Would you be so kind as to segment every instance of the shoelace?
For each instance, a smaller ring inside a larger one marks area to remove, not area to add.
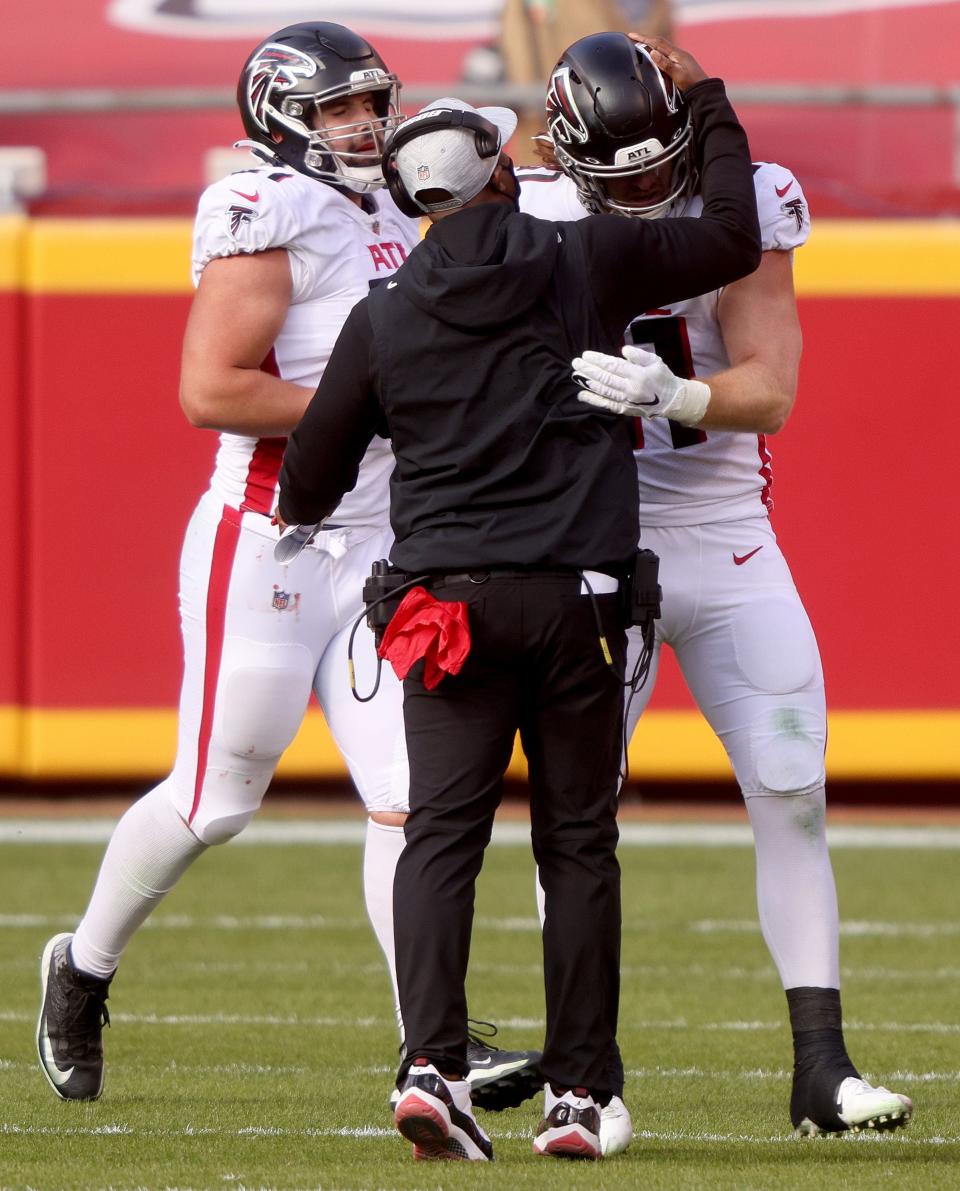
[[[486,1039],[491,1039],[498,1034],[498,1028],[492,1023],[477,1019],[468,1019],[468,1030],[467,1034],[468,1042],[476,1046],[492,1051],[498,1051],[502,1048],[490,1044]],[[406,1056],[406,1048],[405,1043],[401,1043],[398,1051],[402,1063]]]
[[[91,988],[79,982],[65,957],[63,963],[58,966],[55,1001],[63,1034],[69,1036],[72,1044],[82,1045],[86,1051],[93,1047],[102,1027],[110,1025],[110,1017],[106,1004],[107,994],[96,988]]]
[[[468,1019],[468,1031],[467,1036],[469,1042],[486,1049],[495,1051],[501,1049],[487,1041],[498,1035],[498,1028],[492,1023],[477,1019]]]

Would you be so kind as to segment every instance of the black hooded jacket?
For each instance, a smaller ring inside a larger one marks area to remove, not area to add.
[[[501,567],[611,569],[631,559],[638,536],[637,490],[631,423],[579,403],[569,361],[587,348],[617,353],[630,318],[658,305],[708,292],[751,272],[759,263],[760,247],[748,144],[718,80],[706,80],[688,91],[700,152],[704,209],[700,218],[646,221],[603,215],[572,223],[540,221],[494,201],[437,220],[392,281],[375,289],[351,311],[313,400],[287,446],[281,477],[280,514],[287,523],[309,524],[328,516],[355,481],[362,454],[375,432],[390,435],[397,463],[391,481],[392,560],[405,571],[455,571]]]

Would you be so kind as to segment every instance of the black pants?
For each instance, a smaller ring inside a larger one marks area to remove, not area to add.
[[[597,1093],[610,1092],[606,1063],[614,1043],[619,995],[620,872],[615,853],[618,774],[621,752],[625,634],[617,595],[595,597],[616,673],[605,664],[590,599],[581,593],[577,575],[493,576],[482,583],[441,581],[432,588],[436,598],[468,601],[472,650],[461,672],[429,692],[413,674],[404,683],[404,714],[410,766],[410,812],[394,885],[396,964],[407,1051],[400,1077],[415,1057],[427,1056],[443,1073],[466,1072],[467,1009],[464,985],[468,963],[475,888],[517,731],[528,759],[533,847],[547,903],[543,938],[547,1024],[542,1066],[544,1078],[560,1086],[584,1086]]]

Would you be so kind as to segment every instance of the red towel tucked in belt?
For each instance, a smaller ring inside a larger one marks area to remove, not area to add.
[[[466,602],[459,601],[444,602],[436,600],[425,588],[418,586],[411,589],[402,600],[386,628],[377,654],[390,661],[398,677],[403,680],[417,660],[424,658],[424,685],[428,690],[436,687],[446,674],[458,674],[468,656],[471,643]]]

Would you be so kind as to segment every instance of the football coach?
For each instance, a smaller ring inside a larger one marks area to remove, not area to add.
[[[625,327],[635,312],[714,290],[755,270],[761,257],[748,142],[718,79],[710,79],[688,54],[652,38],[657,65],[677,83],[691,109],[704,204],[702,216],[652,222],[601,215],[574,222],[543,222],[517,212],[518,182],[502,147],[517,125],[514,113],[442,98],[399,126],[384,152],[384,176],[401,211],[428,216],[432,227],[393,279],[357,304],[345,323],[319,387],[285,451],[278,516],[284,525],[320,523],[356,481],[359,462],[374,435],[389,435],[396,459],[390,490],[394,568],[419,582],[395,614],[382,647],[396,630],[400,674],[419,656],[404,681],[404,711],[410,770],[410,811],[394,891],[397,973],[407,1046],[398,1075],[397,1128],[415,1144],[415,1156],[490,1159],[491,1143],[473,1118],[466,1081],[466,977],[477,879],[517,731],[528,761],[533,849],[545,895],[545,1113],[533,1148],[540,1153],[598,1158],[599,1109],[612,1095],[606,1067],[615,1039],[619,989],[620,903],[616,813],[621,742],[626,620],[620,589],[630,570],[638,535],[638,499],[630,424],[581,404],[569,361],[587,348],[617,353]],[[562,89],[555,99],[575,133],[580,113]]]

